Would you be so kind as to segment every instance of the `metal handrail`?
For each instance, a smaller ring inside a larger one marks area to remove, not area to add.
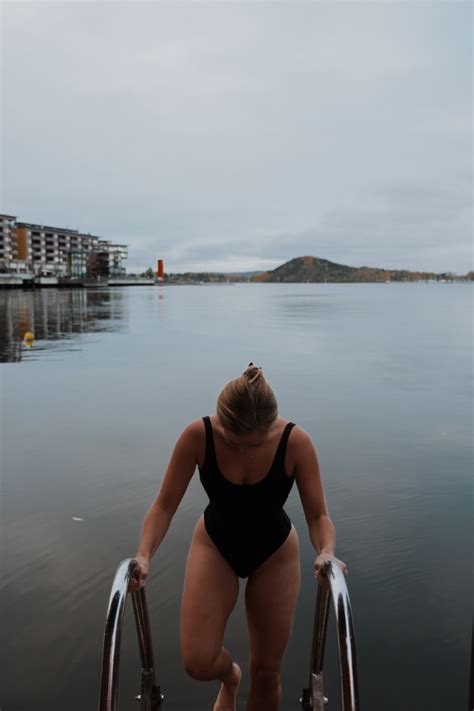
[[[104,636],[99,711],[117,711],[118,685],[120,646],[125,605],[130,579],[138,563],[135,559],[124,559],[119,565],[113,582],[107,611]],[[151,635],[145,592],[144,588],[138,588],[135,592],[131,593],[139,644],[141,663],[141,692],[134,698],[140,701],[140,711],[160,711],[164,697],[155,681]]]
[[[308,688],[304,688],[300,700],[304,711],[324,711],[324,707],[328,700],[324,695],[323,684],[323,663],[330,601],[329,594],[331,594],[336,618],[340,674],[342,711],[360,711],[354,630],[350,600],[344,574],[339,566],[331,561],[326,561],[323,566],[322,571],[328,582],[326,586],[319,584],[317,590],[314,620],[311,659]]]
[[[328,699],[324,696],[323,683],[323,663],[331,593],[336,618],[340,674],[342,711],[360,711],[354,631],[350,601],[344,575],[338,565],[326,560],[321,571],[326,575],[327,585],[318,585],[314,619],[311,658],[308,688],[304,688],[300,700],[304,711],[323,711]],[[104,636],[100,696],[98,711],[117,711],[120,646],[125,606],[130,580],[138,563],[135,559],[124,559],[119,565],[113,582],[107,610]],[[161,711],[164,696],[155,682],[155,677],[150,625],[144,587],[131,593],[138,638],[141,662],[141,693],[134,698],[140,701],[140,711]]]

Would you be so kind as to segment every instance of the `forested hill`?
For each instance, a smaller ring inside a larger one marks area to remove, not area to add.
[[[420,281],[474,281],[474,271],[460,276],[450,272],[437,273],[402,270],[390,270],[365,266],[359,267],[352,267],[311,256],[305,256],[292,259],[272,271],[262,272],[223,273],[203,272],[170,273],[165,275],[165,282],[179,284],[246,282],[284,282],[291,283],[326,282],[397,282]]]
[[[373,282],[398,281],[409,281],[446,279],[457,278],[452,274],[438,274],[431,272],[413,272],[406,270],[389,270],[364,266],[360,267],[352,267],[312,256],[297,257],[272,270],[253,276],[250,281],[267,282]],[[467,275],[461,279],[470,278]]]

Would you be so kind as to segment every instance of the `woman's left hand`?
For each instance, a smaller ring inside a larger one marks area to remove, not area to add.
[[[315,573],[315,577],[322,586],[326,587],[328,584],[327,578],[323,570],[323,566],[326,561],[330,561],[334,564],[338,565],[346,577],[348,574],[348,569],[346,565],[343,561],[336,558],[333,554],[327,553],[320,553],[316,558],[314,563]]]

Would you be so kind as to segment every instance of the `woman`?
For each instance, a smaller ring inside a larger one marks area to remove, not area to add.
[[[251,363],[242,375],[226,384],[218,396],[216,414],[190,423],[178,438],[158,495],[145,517],[135,559],[139,562],[129,588],[132,593],[145,583],[151,558],[161,543],[197,465],[201,482],[211,500],[195,526],[188,555],[181,607],[181,652],[186,672],[199,680],[221,680],[221,687],[212,711],[235,711],[241,669],[222,645],[226,624],[239,594],[239,577],[247,578],[245,598],[250,647],[249,665],[250,683],[247,711],[278,711],[281,692],[280,673],[284,653],[291,633],[295,606],[300,584],[300,561],[298,535],[283,507],[294,481],[298,487],[312,543],[318,553],[314,564],[318,581],[326,585],[322,565],[330,559],[347,574],[346,564],[334,557],[335,530],[327,511],[316,451],[309,435],[298,426],[279,417],[276,399],[260,368]]]

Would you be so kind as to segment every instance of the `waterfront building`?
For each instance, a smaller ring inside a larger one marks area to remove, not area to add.
[[[28,270],[26,262],[19,260],[17,239],[16,226],[16,217],[11,215],[0,214],[0,272],[11,272],[26,273]]]
[[[77,230],[47,226],[17,221],[15,216],[0,214],[0,272],[14,274],[31,274],[35,276],[47,276],[84,278],[90,274],[107,277],[120,277],[126,274],[125,264],[128,254],[128,249],[126,245],[112,243],[90,234],[82,234]]]

